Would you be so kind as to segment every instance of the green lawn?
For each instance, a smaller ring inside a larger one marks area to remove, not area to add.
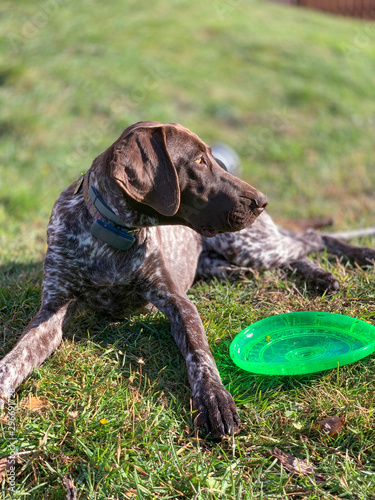
[[[374,225],[375,201],[374,129],[375,125],[375,24],[335,17],[254,0],[174,1],[161,0],[153,3],[119,0],[113,2],[57,0],[35,2],[2,0],[0,7],[0,335],[2,352],[7,353],[39,307],[46,227],[54,200],[128,125],[141,120],[178,122],[193,130],[207,143],[222,139],[237,149],[243,162],[243,177],[269,196],[269,213],[279,221],[332,215],[335,230]],[[63,477],[71,475],[79,499],[176,498],[209,499],[375,499],[374,356],[339,370],[301,377],[268,377],[247,375],[231,366],[226,351],[231,339],[248,324],[272,314],[307,309],[344,313],[374,323],[375,271],[355,269],[327,255],[317,256],[322,266],[336,274],[342,290],[332,297],[315,297],[291,276],[277,271],[257,274],[234,283],[198,283],[189,294],[198,307],[224,380],[237,402],[243,423],[240,435],[217,444],[196,439],[192,430],[188,386],[183,361],[169,334],[169,325],[161,314],[112,324],[85,311],[73,321],[59,350],[24,382],[16,394],[16,444],[21,453],[13,498],[66,499]],[[313,464],[317,476],[300,477],[286,472],[270,453],[275,447]],[[312,430],[314,423],[336,413],[347,421],[341,434],[324,438]],[[1,457],[8,457],[10,444],[9,423],[2,419]],[[44,403],[40,411],[32,411],[22,404],[31,393]],[[9,484],[4,483],[3,498],[10,498]],[[369,238],[362,244],[375,245]]]

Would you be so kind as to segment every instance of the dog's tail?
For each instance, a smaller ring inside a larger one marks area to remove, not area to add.
[[[329,232],[325,232],[319,233],[325,236],[329,236],[345,240],[351,240],[358,237],[362,237],[375,236],[375,226],[371,226],[371,227],[347,231]]]

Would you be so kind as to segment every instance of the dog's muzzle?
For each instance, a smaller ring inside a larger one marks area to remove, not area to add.
[[[228,224],[235,232],[251,225],[255,220],[264,210],[267,205],[268,201],[264,195],[260,195],[258,198],[254,198],[250,199],[248,198],[242,197],[241,202],[236,205],[228,214],[227,219]]]

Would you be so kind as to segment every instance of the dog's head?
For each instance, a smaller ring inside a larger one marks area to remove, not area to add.
[[[266,197],[250,185],[240,180],[221,168],[212,155],[210,148],[189,130],[177,124],[164,124],[152,122],[140,122],[128,128],[106,153],[108,158],[107,167],[109,176],[115,180],[130,201],[137,204],[137,211],[143,208],[163,224],[185,224],[205,236],[213,236],[219,232],[237,231],[250,225],[264,209],[267,203]]]

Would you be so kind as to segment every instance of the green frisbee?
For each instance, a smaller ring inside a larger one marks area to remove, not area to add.
[[[358,319],[340,314],[311,311],[275,315],[254,323],[246,328],[235,337],[230,346],[230,355],[234,363],[241,368],[247,371],[259,374],[274,375],[289,375],[306,374],[334,368],[360,360],[375,351],[375,326]]]

